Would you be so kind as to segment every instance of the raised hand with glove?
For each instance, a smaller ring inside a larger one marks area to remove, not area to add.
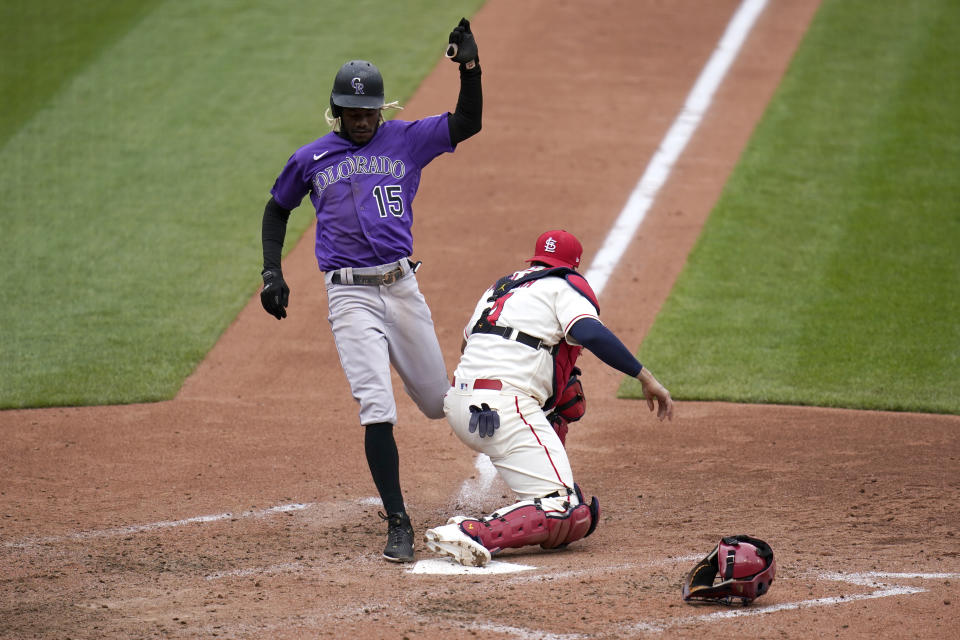
[[[449,37],[449,42],[445,55],[453,61],[463,65],[467,69],[471,69],[479,62],[478,57],[478,50],[476,42],[471,30],[470,23],[466,18],[462,18],[457,27],[454,28]]]

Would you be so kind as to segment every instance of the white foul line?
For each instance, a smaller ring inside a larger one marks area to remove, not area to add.
[[[773,612],[839,604],[857,601],[924,592],[924,588],[910,587],[893,587],[868,593],[814,599],[768,606],[725,610],[699,616],[659,622],[642,622],[630,626],[630,630],[636,631],[659,632],[674,626],[679,626],[697,622],[709,622],[720,619],[765,615]]]
[[[599,296],[635,234],[661,187],[666,181],[673,166],[698,127],[712,100],[713,95],[720,84],[759,15],[765,7],[767,0],[744,0],[729,23],[725,32],[690,92],[682,109],[663,139],[641,178],[585,274],[594,291]]]
[[[312,504],[294,503],[276,506],[261,510],[247,511],[238,514],[228,513],[200,516],[174,521],[167,521],[75,533],[67,535],[31,538],[15,542],[7,542],[4,546],[24,548],[65,541],[74,541],[134,534],[148,531],[181,526],[197,523],[201,524],[230,519],[267,516],[275,514],[303,510],[309,508]]]
[[[943,579],[947,580],[956,579],[960,579],[960,573],[907,573],[885,572],[872,572],[848,574],[840,573],[829,573],[821,573],[819,577],[830,580],[844,581],[856,584],[871,586],[875,586],[880,584],[877,579],[881,578],[892,579]]]
[[[725,32],[687,97],[686,102],[665,136],[604,242],[584,275],[597,295],[601,294],[611,274],[619,262],[653,202],[657,193],[668,177],[673,166],[698,127],[711,102],[713,95],[720,84],[759,15],[766,6],[767,0],[744,0],[729,23]],[[462,504],[464,497],[476,493],[469,480],[463,482],[458,499]],[[483,473],[489,473],[489,465],[483,465],[480,454],[476,464],[481,473],[481,482],[488,482]]]

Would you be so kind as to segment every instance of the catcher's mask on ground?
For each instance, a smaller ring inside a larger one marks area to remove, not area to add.
[[[564,230],[550,230],[540,235],[536,242],[534,256],[525,261],[530,262],[541,262],[553,267],[566,267],[578,269],[583,249],[579,240],[572,234]]]
[[[341,117],[341,108],[346,107],[368,109],[380,109],[384,104],[384,85],[382,76],[378,68],[370,62],[363,60],[352,60],[347,62],[340,68],[335,77],[330,98],[331,111],[334,117]]]
[[[764,541],[744,535],[723,537],[717,547],[694,567],[687,576],[682,589],[683,600],[687,602],[694,600],[719,602],[730,605],[737,599],[747,604],[768,591],[775,577],[776,565],[771,547]]]

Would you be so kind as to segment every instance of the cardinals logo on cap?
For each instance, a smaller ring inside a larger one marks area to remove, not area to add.
[[[540,235],[536,243],[534,256],[526,262],[541,262],[550,266],[575,268],[579,266],[582,253],[582,245],[574,235],[564,230],[550,230]]]

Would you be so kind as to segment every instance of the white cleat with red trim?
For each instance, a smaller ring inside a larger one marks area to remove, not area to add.
[[[462,565],[480,567],[485,566],[491,559],[491,554],[486,548],[462,531],[459,522],[453,522],[427,530],[424,536],[427,548],[436,553],[452,558]],[[451,518],[452,522],[457,517]]]

